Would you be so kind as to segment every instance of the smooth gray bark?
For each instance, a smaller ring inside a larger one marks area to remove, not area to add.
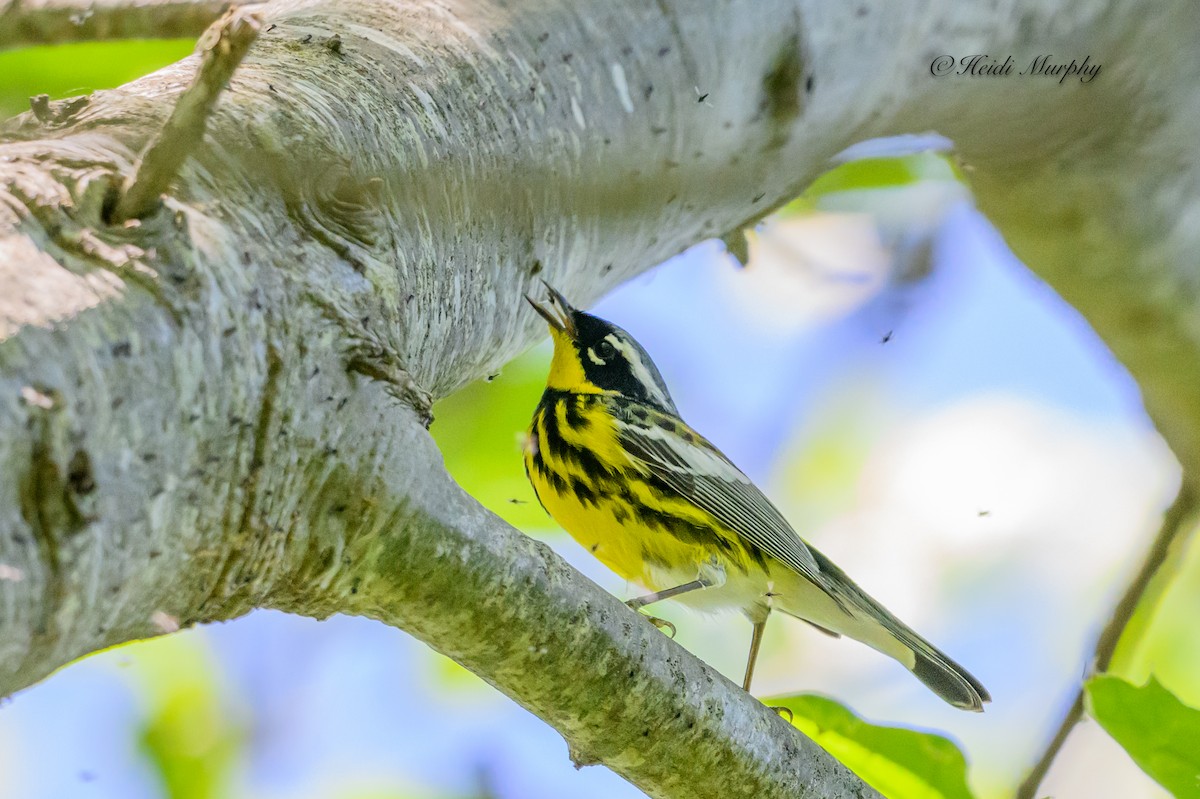
[[[580,759],[605,762],[654,796],[820,796],[871,795],[822,752],[540,547],[486,514],[452,485],[419,421],[432,400],[496,369],[544,333],[519,297],[545,277],[583,305],[625,278],[707,237],[722,235],[797,194],[839,149],[869,136],[935,129],[956,139],[987,210],[1024,258],[1088,317],[1142,384],[1150,411],[1192,476],[1200,456],[1194,241],[1196,102],[1200,65],[1190,46],[1200,24],[1184,1],[1145,13],[1136,3],[856,4],[743,0],[732,2],[326,2],[266,3],[263,32],[217,105],[205,142],[157,213],[129,226],[105,221],[122,183],[196,68],[194,58],[87,101],[53,103],[8,125],[0,159],[0,527],[0,695],[21,688],[87,651],[163,631],[163,617],[191,624],[270,606],[307,614],[364,613],[405,629],[465,664],[561,729]],[[1102,61],[1106,71],[1089,84],[1032,77],[932,77],[933,56],[1009,51],[1025,62],[1044,52]]]

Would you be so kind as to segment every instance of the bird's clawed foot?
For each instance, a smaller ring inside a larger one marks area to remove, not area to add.
[[[786,719],[789,723],[793,723],[794,716],[793,712],[787,706],[778,706],[766,705],[764,704],[765,707],[783,717],[786,715]]]
[[[629,606],[650,623],[673,639],[677,632],[676,626],[672,622],[650,615],[639,610],[639,606],[635,605],[631,602],[625,603]]]

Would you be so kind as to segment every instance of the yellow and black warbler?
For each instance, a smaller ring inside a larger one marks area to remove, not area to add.
[[[654,592],[626,603],[635,609],[670,597],[701,610],[739,609],[752,621],[753,633],[743,686],[748,691],[767,618],[773,609],[801,619],[830,635],[852,637],[899,661],[943,700],[962,709],[980,712],[991,697],[978,680],[890,613],[817,550],[806,544],[760,490],[713,445],[682,421],[657,368],[642,347],[620,327],[571,307],[561,294],[548,286],[548,306],[526,298],[550,325],[554,346],[547,386],[534,415],[524,453],[525,469],[541,504],[559,524],[617,574]],[[650,617],[659,627],[670,624]]]

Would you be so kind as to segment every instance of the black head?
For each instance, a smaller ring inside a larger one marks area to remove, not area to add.
[[[550,295],[549,308],[527,298],[550,325],[555,344],[555,352],[548,380],[548,386],[555,389],[584,393],[612,393],[677,414],[677,410],[659,371],[645,350],[623,329],[603,319],[573,308],[562,295],[547,285]]]

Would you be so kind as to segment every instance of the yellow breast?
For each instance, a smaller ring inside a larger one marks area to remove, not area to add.
[[[712,557],[712,550],[699,543],[684,540],[645,521],[656,510],[648,505],[646,492],[639,487],[640,478],[619,443],[611,419],[595,397],[547,391],[530,428],[524,457],[527,474],[544,509],[576,540],[619,576],[658,591],[678,584],[678,575],[689,575],[681,581],[694,579],[698,566]],[[679,514],[658,513],[661,518],[679,519]]]

